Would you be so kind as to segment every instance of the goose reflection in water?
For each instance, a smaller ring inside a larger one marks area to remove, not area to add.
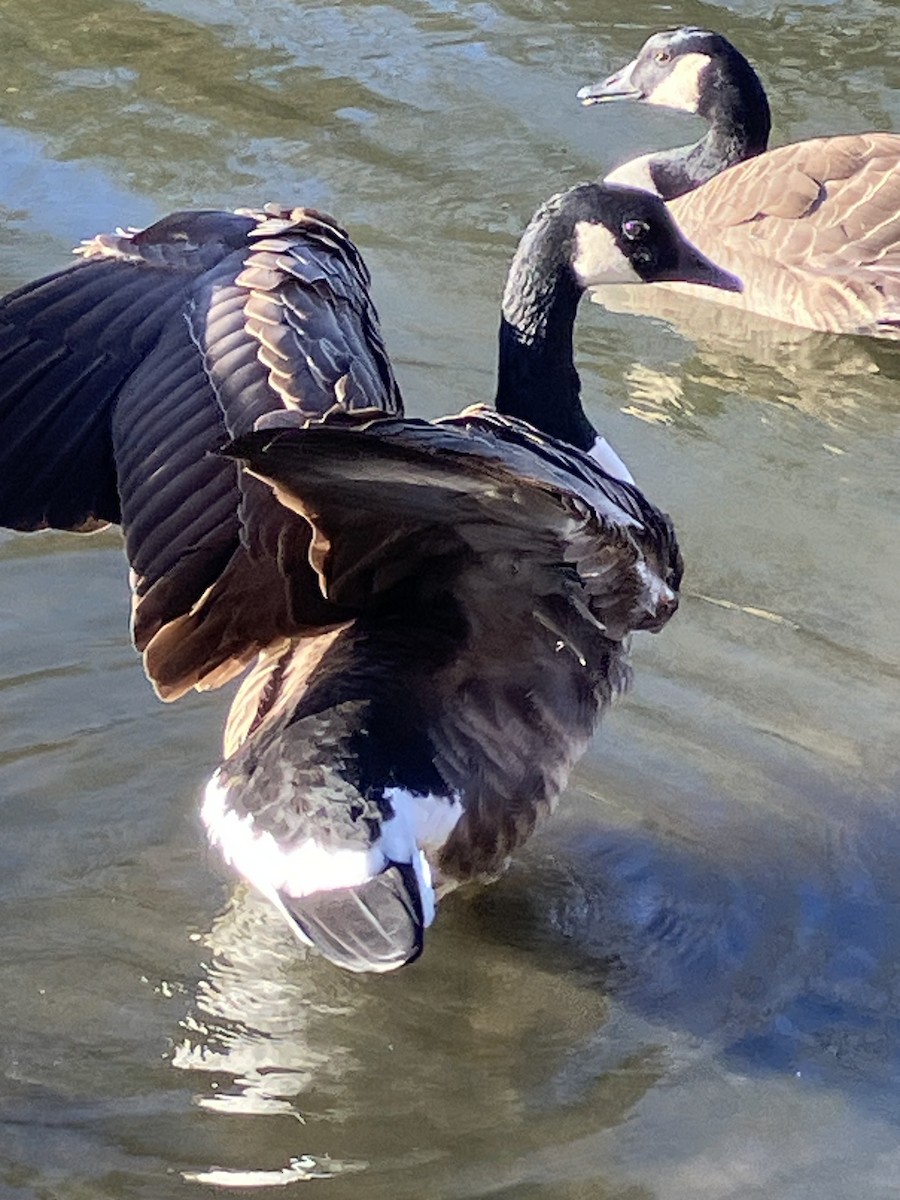
[[[684,827],[641,831],[608,805],[596,820],[597,798],[583,791],[574,797],[575,812],[558,820],[498,885],[448,909],[437,935],[442,946],[413,973],[372,979],[337,973],[312,956],[300,962],[289,932],[259,897],[246,895],[231,903],[203,940],[211,955],[172,1059],[174,1067],[207,1077],[196,1102],[212,1115],[268,1118],[247,1127],[228,1161],[191,1177],[235,1183],[264,1168],[279,1172],[296,1159],[310,1172],[364,1171],[372,1196],[390,1196],[395,1173],[423,1161],[449,1195],[474,1196],[507,1185],[571,1172],[571,1178],[661,1185],[675,1171],[665,1196],[731,1195],[714,1171],[699,1194],[688,1185],[712,1161],[725,1167],[753,1128],[765,1123],[766,1097],[778,1095],[776,1111],[784,1113],[786,1087],[803,1097],[796,1124],[777,1135],[797,1147],[797,1163],[816,1178],[837,1111],[846,1135],[858,1131],[861,1180],[868,1141],[881,1127],[898,1070],[900,995],[892,962],[900,930],[871,920],[891,885],[873,871],[865,846],[822,829],[794,841],[786,837],[789,815],[728,835],[729,849]],[[777,1187],[783,1157],[745,1161],[746,1185]],[[632,1165],[627,1147],[649,1139],[659,1146],[658,1157]],[[482,1130],[504,1138],[508,1156],[499,1168],[487,1142],[481,1159]],[[464,1057],[465,1078],[452,1066]]]
[[[655,319],[655,329],[647,338],[648,352],[625,373],[623,410],[641,420],[702,431],[704,418],[721,412],[723,396],[769,397],[828,427],[823,433],[872,428],[892,413],[900,415],[897,399],[900,376],[900,347],[897,343],[815,332],[773,321],[760,315],[711,305],[699,306],[693,298],[676,292],[625,286],[617,288],[603,287],[593,290],[591,299],[611,314]],[[589,354],[591,338],[601,336],[592,328],[584,340],[584,352]]]

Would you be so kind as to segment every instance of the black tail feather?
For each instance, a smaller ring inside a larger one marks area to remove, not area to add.
[[[413,961],[422,953],[424,933],[423,911],[417,878],[412,864],[393,863],[376,877],[357,887],[318,892],[300,899],[280,896],[285,909],[305,937],[332,963],[353,972],[388,972]]]

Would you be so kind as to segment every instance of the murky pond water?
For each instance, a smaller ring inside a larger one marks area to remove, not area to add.
[[[584,305],[577,344],[591,413],[679,528],[688,566],[682,611],[660,637],[637,639],[637,688],[610,716],[553,821],[497,887],[446,903],[422,963],[389,979],[355,979],[302,955],[275,914],[232,882],[206,850],[196,814],[198,790],[216,760],[227,696],[192,697],[170,708],[155,701],[126,638],[127,583],[117,535],[0,537],[0,1196],[76,1199],[209,1195],[210,1185],[322,1187],[337,1198],[500,1197],[602,1200],[895,1197],[900,1189],[900,465],[900,352],[744,320],[725,309],[659,297],[649,319],[618,294],[614,311]],[[348,224],[372,265],[383,322],[410,411],[431,416],[492,395],[497,302],[514,240],[541,198],[636,152],[696,135],[690,118],[633,108],[578,109],[574,89],[628,60],[649,31],[675,22],[707,24],[727,32],[762,68],[776,115],[776,141],[869,127],[900,130],[895,5],[891,0],[662,5],[540,0],[289,4],[286,0],[4,1],[0,5],[0,285],[5,289],[60,264],[78,238],[184,207],[307,201],[334,211]]]

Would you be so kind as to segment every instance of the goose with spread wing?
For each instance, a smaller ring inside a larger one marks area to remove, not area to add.
[[[631,189],[588,183],[563,192],[540,207],[516,251],[503,299],[495,413],[469,413],[435,425],[400,422],[400,399],[368,292],[368,275],[358,252],[335,221],[311,210],[177,214],[144,231],[94,239],[74,268],[13,292],[0,306],[0,521],[16,529],[86,529],[120,521],[134,578],[134,636],[156,688],[166,699],[231,678],[258,658],[235,698],[226,730],[225,761],[209,786],[203,812],[212,842],[288,915],[296,932],[350,970],[387,970],[417,956],[440,888],[494,874],[555,799],[606,702],[627,683],[627,634],[660,627],[676,607],[681,562],[669,522],[647,503],[584,414],[572,346],[576,308],[585,287],[605,282],[684,278],[730,289],[741,286],[684,241],[659,199]]]
[[[699,114],[710,126],[698,143],[642,156],[614,169],[605,179],[646,188],[667,200],[673,216],[690,239],[743,280],[743,293],[715,298],[788,323],[815,330],[890,338],[900,338],[900,134],[873,132],[818,138],[767,150],[771,119],[764,88],[748,60],[722,35],[702,28],[687,27],[652,35],[634,60],[600,83],[583,87],[577,95],[585,106],[616,100],[633,100]]]
[[[315,418],[334,406],[400,413],[402,404],[369,290],[368,270],[352,240],[334,220],[312,209],[175,213],[144,230],[97,236],[82,246],[79,261],[57,274],[26,285],[0,300],[0,523],[12,528],[86,530],[120,522],[133,578],[132,633],[150,679],[163,699],[174,699],[193,687],[213,688],[242,673],[259,651],[278,638],[331,625],[342,618],[313,583],[307,561],[309,527],[275,503],[266,487],[210,453],[267,413],[288,411]],[[541,209],[518,250],[504,296],[496,399],[499,410],[599,454],[615,469],[625,470],[585,417],[572,361],[572,325],[582,288],[592,283],[683,278],[720,286],[739,286],[687,245],[660,203],[633,190],[584,184],[555,197]]]

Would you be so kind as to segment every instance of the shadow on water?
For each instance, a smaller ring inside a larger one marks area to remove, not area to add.
[[[845,1087],[863,1075],[887,1088],[896,1084],[900,1067],[900,983],[894,973],[900,926],[894,917],[893,881],[878,878],[863,849],[846,844],[831,847],[818,867],[802,862],[788,845],[782,857],[732,871],[696,845],[666,841],[647,831],[605,831],[594,826],[571,827],[557,850],[517,871],[497,891],[484,893],[471,906],[470,918],[484,937],[550,948],[554,956],[648,1019],[716,1043],[721,1053],[743,1071],[786,1071]],[[881,846],[899,850],[896,828],[869,830]]]

